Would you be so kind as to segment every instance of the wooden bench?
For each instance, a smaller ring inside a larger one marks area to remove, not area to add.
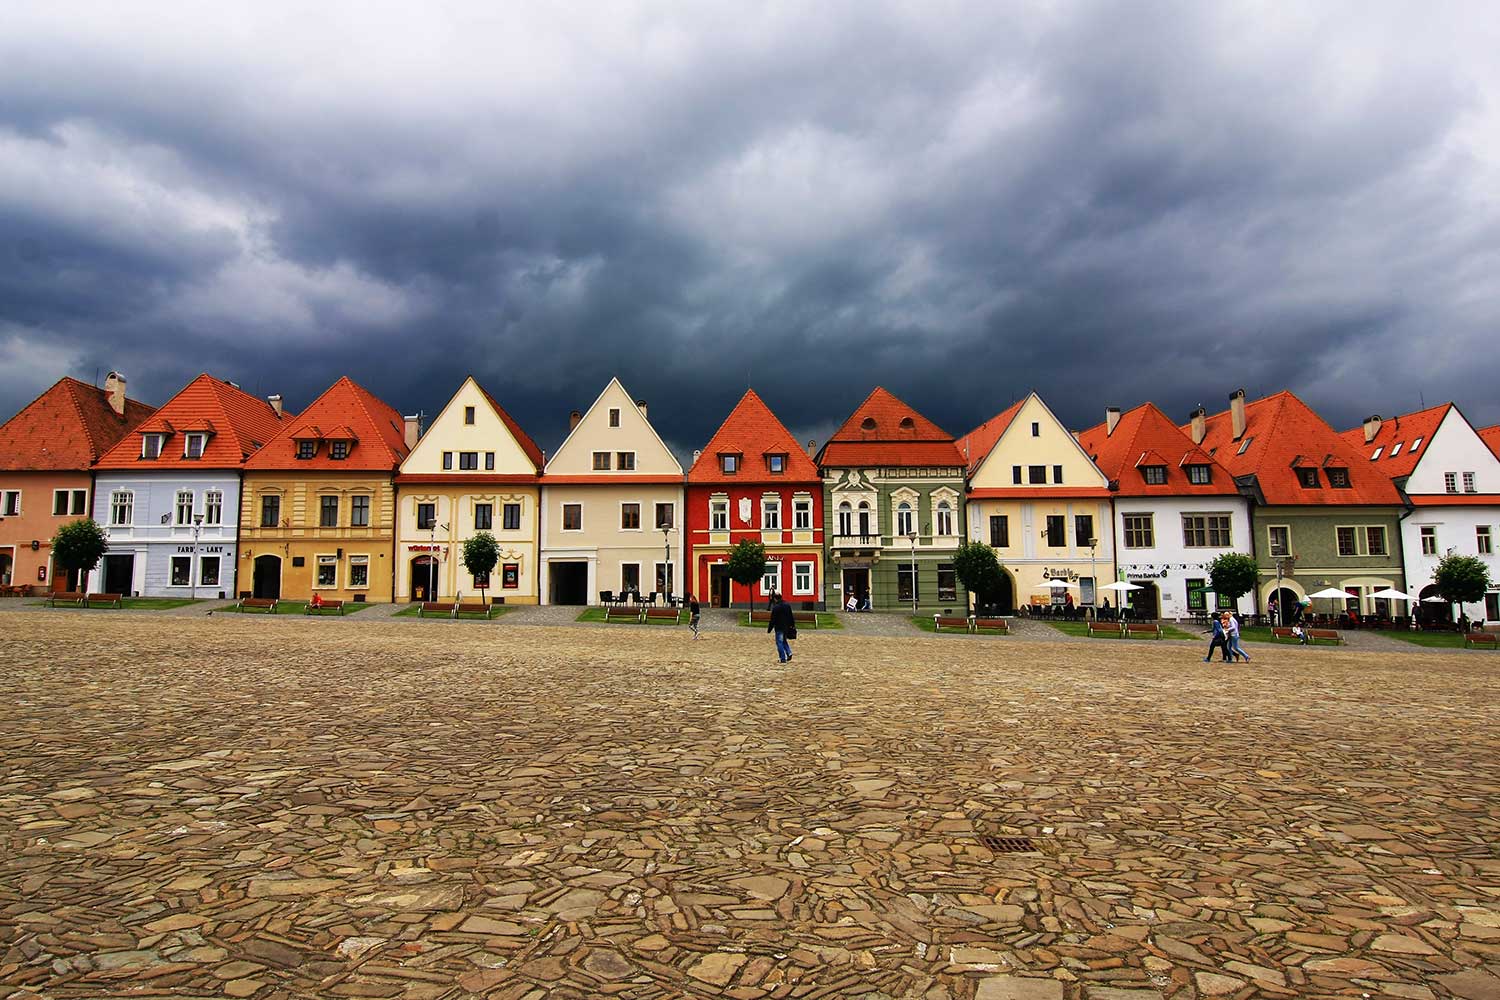
[[[680,624],[682,613],[681,609],[666,607],[658,608],[649,606],[645,611],[645,621],[649,623],[653,621],[668,621],[674,624]]]
[[[1305,630],[1310,643],[1321,640],[1326,641],[1330,641],[1336,644],[1342,644],[1345,642],[1344,638],[1338,630],[1327,628],[1310,628]]]
[[[604,621],[608,622],[612,620],[619,621],[633,620],[639,622],[643,620],[643,615],[646,609],[637,605],[610,606],[605,608]]]
[[[237,610],[244,611],[258,611],[268,614],[273,614],[277,613],[278,600],[273,598],[250,598],[240,598],[236,606]]]
[[[934,613],[933,618],[935,631],[941,631],[945,628],[951,629],[960,629],[965,632],[971,631],[971,621],[968,617],[946,616]]]
[[[1290,640],[1297,641],[1298,637],[1290,626],[1275,626],[1271,628],[1272,640],[1275,641]]]
[[[1090,637],[1099,636],[1126,637],[1125,625],[1119,622],[1102,622],[1091,620],[1087,623],[1086,635]]]
[[[418,606],[418,617],[423,617],[440,614],[447,617],[453,617],[455,604],[440,602],[421,602]]]
[[[47,598],[48,606],[55,607],[60,603],[68,603],[83,607],[87,606],[88,595],[81,592],[51,592]]]
[[[1146,636],[1156,639],[1163,639],[1163,629],[1158,623],[1142,623],[1133,622],[1125,624],[1125,637]]]
[[[798,626],[807,626],[816,630],[818,626],[817,613],[813,611],[797,611],[792,611],[794,623]],[[747,624],[769,624],[771,612],[767,610],[752,610],[748,612]]]
[[[484,603],[459,603],[453,606],[452,614],[455,619],[465,616],[479,616],[487,620],[491,618],[495,605]]]
[[[1500,635],[1490,631],[1469,632],[1465,636],[1465,646],[1476,649],[1480,648],[1497,649],[1497,640],[1500,640]]]
[[[317,615],[327,613],[336,613],[341,616],[344,614],[344,600],[324,600],[316,607],[310,601],[304,608],[304,614],[311,615]]]
[[[971,627],[976,631],[990,631],[1008,634],[1009,630],[1008,622],[1003,617],[976,617],[971,618]]]

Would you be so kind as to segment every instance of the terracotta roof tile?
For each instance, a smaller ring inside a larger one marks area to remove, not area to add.
[[[697,483],[746,482],[821,482],[817,466],[759,396],[752,389],[747,391],[716,431],[688,472],[687,481]],[[720,454],[738,454],[744,456],[744,464],[738,474],[724,475],[719,459]],[[784,473],[771,475],[762,457],[771,454],[784,454],[786,458]]]
[[[1449,402],[1388,420],[1383,420],[1375,437],[1366,444],[1363,424],[1340,435],[1352,448],[1362,453],[1368,465],[1393,478],[1410,475],[1430,442],[1432,436],[1453,405]],[[1370,458],[1378,449],[1380,454],[1378,459]],[[1421,446],[1413,447],[1420,440]]]
[[[1235,494],[1238,488],[1230,471],[1199,447],[1153,403],[1145,403],[1121,415],[1112,434],[1107,432],[1107,422],[1081,432],[1078,440],[1110,482],[1118,484],[1118,496],[1206,496]],[[1210,464],[1210,483],[1190,484],[1185,466],[1189,464]],[[1166,481],[1160,484],[1146,483],[1142,466],[1160,466],[1166,468]]]
[[[284,421],[288,425],[245,463],[246,470],[284,470],[307,469],[349,471],[387,471],[396,469],[407,453],[403,415],[366,389],[346,376],[340,378],[305,409],[298,419]],[[320,444],[312,459],[296,458],[299,440],[331,441],[343,440],[356,442],[345,459],[332,459],[329,444]]]
[[[1481,438],[1500,459],[1500,423],[1493,426],[1481,429],[1478,432]]]
[[[279,433],[296,415],[289,413],[279,417],[267,401],[250,395],[222,380],[203,374],[194,379],[156,412],[154,427],[143,427],[124,437],[98,460],[96,467],[102,469],[145,468],[236,468]],[[201,458],[189,460],[183,453],[184,428],[206,426],[213,427]],[[174,429],[165,442],[160,458],[147,462],[141,458],[142,434],[167,427]]]
[[[827,467],[936,466],[957,467],[965,464],[950,435],[882,387],[876,387],[822,447],[817,457],[818,465]]]
[[[0,471],[86,470],[123,437],[153,414],[155,408],[127,398],[123,415],[115,413],[104,390],[66,376],[53,385],[0,427]]]
[[[960,438],[956,443],[960,452],[968,458],[967,467],[971,475],[993,448],[1025,403],[1026,398],[1017,401],[1005,410],[981,424]]]

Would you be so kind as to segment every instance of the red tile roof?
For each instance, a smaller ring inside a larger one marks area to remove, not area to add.
[[[1363,425],[1341,433],[1342,438],[1357,451],[1362,452],[1368,466],[1392,478],[1410,475],[1431,441],[1431,437],[1454,404],[1448,402],[1410,414],[1382,421],[1378,431],[1372,440],[1366,444]],[[1381,458],[1370,459],[1378,448]],[[1420,438],[1421,447],[1413,447]],[[1397,451],[1397,445],[1403,446]]]
[[[1268,505],[1363,505],[1402,506],[1403,500],[1389,477],[1372,471],[1367,459],[1292,392],[1283,391],[1246,404],[1246,432],[1236,441],[1229,409],[1207,418],[1207,432],[1201,446],[1236,477],[1254,474],[1264,500]],[[1341,467],[1348,469],[1351,484],[1349,489],[1329,487],[1326,473],[1320,473],[1321,488],[1303,488],[1293,466]],[[1190,434],[1190,424],[1181,429]]]
[[[98,469],[236,468],[277,435],[296,415],[289,413],[279,417],[267,401],[248,394],[222,380],[203,374],[194,379],[158,410],[151,420],[123,438],[95,463]],[[205,426],[204,421],[215,430],[208,437],[202,458],[190,460],[183,455],[184,428]],[[141,458],[143,432],[171,429],[159,458],[147,461]]]
[[[1481,429],[1478,432],[1481,438],[1500,459],[1500,424],[1497,425]]]
[[[967,469],[972,474],[998,441],[1025,403],[1027,398],[1023,398],[992,418],[982,423],[959,439],[956,443],[960,452],[967,457]]]
[[[1145,403],[1121,415],[1112,434],[1107,432],[1107,421],[1080,433],[1079,442],[1110,481],[1118,484],[1117,494],[1123,496],[1204,496],[1236,494],[1237,486],[1230,471],[1200,448],[1153,403]],[[1185,467],[1189,464],[1209,464],[1210,483],[1191,484]],[[1165,466],[1166,482],[1159,484],[1146,483],[1142,467],[1150,465]]]
[[[338,380],[308,406],[298,418],[285,420],[279,433],[245,462],[245,469],[267,470],[392,471],[398,466],[407,453],[402,414],[346,376]],[[328,442],[342,440],[355,442],[344,460],[333,460]],[[299,439],[319,441],[318,447],[313,459],[296,458]]]
[[[103,389],[65,376],[0,427],[0,471],[47,471],[86,470],[123,437],[154,412],[154,407],[127,398],[123,415],[115,414]]]
[[[817,457],[817,465],[825,467],[926,466],[958,467],[966,464],[951,436],[884,388],[876,387],[821,449]]]
[[[785,482],[817,483],[821,481],[817,466],[752,388],[747,391],[716,431],[688,472],[687,481],[698,483],[740,482],[744,483]],[[737,474],[727,475],[721,471],[720,454],[739,454],[744,460]],[[784,473],[771,475],[763,456],[782,453],[786,456]]]
[[[545,455],[533,440],[487,390],[478,385],[481,393],[494,410],[528,458],[536,468],[538,476],[542,473],[545,465]]]

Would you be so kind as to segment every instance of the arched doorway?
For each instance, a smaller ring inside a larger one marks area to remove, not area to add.
[[[1159,616],[1159,593],[1157,585],[1150,581],[1134,581],[1139,589],[1126,592],[1130,607],[1131,618],[1146,620],[1156,620]]]
[[[424,555],[411,558],[409,579],[410,595],[411,601],[427,601],[436,600],[435,592],[440,592],[440,580],[437,575],[437,562],[432,556]]]
[[[280,557],[273,555],[262,555],[255,558],[253,566],[252,596],[258,598],[279,599],[281,594],[281,575],[282,561]]]
[[[1421,625],[1453,624],[1453,614],[1452,605],[1447,602],[1428,602],[1426,598],[1439,596],[1436,584],[1429,584],[1421,590],[1418,596],[1424,600],[1417,604],[1416,614]]]
[[[1296,591],[1286,587],[1272,590],[1266,601],[1269,615],[1270,599],[1276,600],[1277,615],[1274,624],[1279,625],[1290,623],[1296,620],[1296,611],[1300,605],[1300,597]]]

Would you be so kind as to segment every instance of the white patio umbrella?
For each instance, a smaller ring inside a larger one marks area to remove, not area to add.
[[[1146,589],[1142,587],[1128,582],[1115,582],[1106,585],[1102,585],[1099,589],[1105,591],[1110,591],[1122,592]]]
[[[1391,600],[1400,600],[1409,602],[1414,600],[1410,595],[1390,588],[1386,588],[1375,592],[1370,595],[1373,598],[1381,598]]]
[[[1066,589],[1079,589],[1079,585],[1063,580],[1054,580],[1045,580],[1032,589],[1038,590],[1050,590],[1055,588]]]
[[[1351,596],[1345,590],[1329,587],[1308,596],[1313,599],[1344,600]]]

